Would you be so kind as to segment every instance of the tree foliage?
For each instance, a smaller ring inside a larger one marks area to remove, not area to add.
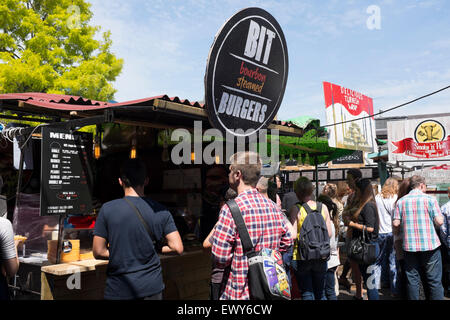
[[[123,60],[117,58],[111,51],[110,32],[103,32],[101,39],[95,39],[101,27],[89,25],[93,14],[90,10],[90,4],[83,0],[1,0],[0,5],[0,93],[25,92],[37,92],[54,93],[83,96],[85,98],[104,101],[113,100],[116,91],[111,84],[120,73],[123,65]]]

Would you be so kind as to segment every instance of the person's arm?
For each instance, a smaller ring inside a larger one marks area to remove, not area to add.
[[[365,223],[366,224],[355,223],[357,222],[351,221],[349,222],[348,226],[358,230],[363,231],[365,227],[367,232],[371,233],[374,232],[375,222],[377,218],[377,211],[376,211],[374,206],[366,204],[366,205],[362,210],[360,214],[360,215],[364,215]]]
[[[212,241],[210,241],[215,231],[215,230],[217,223],[216,224],[212,229],[208,235],[203,242],[203,247],[204,249],[208,249],[212,247]]]
[[[20,265],[18,257],[17,248],[19,244],[22,241],[18,240],[14,240],[15,252],[15,257],[13,258],[3,260],[2,266],[4,271],[4,275],[8,277],[13,277],[18,272],[19,266]]]
[[[444,221],[444,217],[439,207],[437,200],[434,197],[433,199],[432,197],[430,206],[432,212],[431,212],[433,219],[434,222],[437,228],[443,225]]]
[[[292,226],[286,217],[282,214],[284,218],[283,219],[283,223],[282,228],[283,226],[283,231],[282,236],[280,242],[280,246],[279,251],[282,252],[286,252],[293,244],[293,239],[295,239],[295,237],[292,233]]]
[[[98,215],[96,219],[94,231],[94,235],[92,248],[93,254],[95,259],[104,260],[109,260],[108,237],[109,233],[108,231],[107,222],[105,216],[105,210],[103,206],[102,206]]]
[[[399,207],[400,203],[398,201],[395,206],[395,208],[394,213],[392,218],[393,234],[397,236],[398,235],[399,235],[401,230],[400,229],[401,222],[400,205]]]
[[[231,212],[227,206],[224,206],[221,211],[219,215],[219,219],[213,237],[212,253],[214,261],[215,267],[224,269],[230,265],[232,261],[233,255],[233,250],[235,243],[236,239],[235,224],[231,214]]]
[[[93,243],[93,254],[95,259],[102,260],[108,260],[109,258],[109,251],[107,245],[107,241],[105,238],[98,236],[94,236]]]
[[[297,231],[298,225],[298,218],[299,210],[297,206],[298,205],[295,205],[291,207],[289,212],[288,219],[292,227],[291,231],[292,233],[292,238],[295,239],[297,238],[298,229]]]
[[[178,254],[182,254],[184,250],[184,247],[182,242],[181,237],[178,231],[174,231],[166,235],[165,237],[167,241],[167,245],[163,246],[161,252],[164,253],[170,253],[174,252]]]
[[[14,240],[14,235],[12,226],[11,221],[7,220],[2,225],[2,229],[0,232],[1,255],[3,259],[0,264],[4,272],[4,275],[8,277],[13,277],[17,272],[19,267],[19,263],[17,251],[17,247],[20,242],[19,240]]]
[[[332,229],[330,215],[327,206],[323,204],[322,207],[322,211],[323,209],[326,219],[326,224],[328,232],[329,237],[333,236],[332,235]]]

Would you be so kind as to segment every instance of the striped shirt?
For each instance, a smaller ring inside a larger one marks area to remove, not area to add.
[[[425,194],[421,191],[417,189],[413,189],[409,194],[398,200],[393,218],[393,220],[400,220],[403,233],[403,250],[410,252],[415,252],[430,251],[436,249],[441,244],[433,223],[434,218],[442,214],[437,201],[434,197]]]
[[[280,209],[275,203],[261,195],[256,189],[252,188],[239,194],[235,200],[242,214],[255,250],[256,251],[266,248],[278,250],[284,253],[292,244],[292,239],[287,225]],[[247,276],[248,266],[247,258],[243,253],[243,249],[237,229],[228,206],[224,205],[221,210],[218,223],[213,238],[212,255],[213,253],[215,266],[224,269],[231,266],[230,272],[226,281],[225,287],[220,298],[222,300],[246,300],[250,299]]]

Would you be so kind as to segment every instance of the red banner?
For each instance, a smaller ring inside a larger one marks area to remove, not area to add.
[[[403,153],[409,156],[426,159],[434,158],[438,158],[445,157],[450,155],[450,134],[445,140],[437,142],[425,143],[421,143],[415,142],[413,138],[407,138],[396,142],[392,142],[398,149],[393,151],[393,153]]]
[[[450,166],[445,164],[442,164],[444,165],[432,167],[431,169],[434,170],[450,170]]]
[[[367,115],[373,115],[373,102],[372,98],[366,96],[356,91],[334,84],[327,82],[323,82],[324,91],[326,108],[330,107],[334,104],[339,104],[343,105],[348,112],[353,116],[359,116],[363,112],[367,113]]]

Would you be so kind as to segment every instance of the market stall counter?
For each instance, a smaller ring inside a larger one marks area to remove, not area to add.
[[[41,269],[41,300],[90,300],[103,299],[103,295],[105,284],[108,261],[92,259],[88,260],[76,261],[60,264],[44,266]],[[165,289],[163,293],[163,298],[167,300],[189,300],[193,299],[200,300],[205,300],[209,298],[209,285],[211,273],[211,254],[198,247],[189,248],[188,246],[183,254],[179,255],[165,254],[160,255],[160,259],[163,273],[163,278],[165,285]]]

